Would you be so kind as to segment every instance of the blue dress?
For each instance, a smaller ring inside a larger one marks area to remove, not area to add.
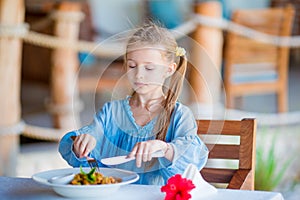
[[[127,155],[132,149],[137,142],[155,139],[154,127],[157,117],[144,126],[139,126],[135,121],[129,102],[130,97],[120,100],[116,100],[105,103],[101,110],[95,115],[92,123],[77,130],[67,133],[61,140],[59,146],[59,151],[63,158],[73,167],[89,166],[85,158],[78,158],[72,150],[72,146],[73,142],[70,136],[76,136],[82,134],[91,134],[96,138],[97,142],[96,147],[91,151],[90,156],[97,159],[101,167],[108,167],[99,162],[103,158],[122,155]],[[200,171],[206,163],[208,155],[208,150],[204,143],[197,135],[197,125],[193,115],[189,108],[178,102],[176,102],[166,137],[166,141],[174,148],[174,156],[172,162],[165,158],[155,158],[154,161],[143,163],[141,168],[137,168],[134,161],[132,161],[112,167],[133,171],[139,174],[140,178],[135,184],[141,184],[164,185],[169,178],[174,175],[183,173],[187,165],[191,163],[197,166]]]

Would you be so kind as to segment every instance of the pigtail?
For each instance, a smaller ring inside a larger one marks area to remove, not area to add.
[[[164,102],[163,103],[164,111],[161,112],[158,118],[157,125],[156,127],[159,131],[156,137],[156,139],[162,140],[164,141],[166,140],[166,136],[170,122],[172,113],[173,113],[174,107],[179,97],[182,88],[187,66],[187,60],[185,55],[181,56],[179,56],[179,62],[175,72],[174,73],[170,78],[169,88],[167,91],[166,98]]]

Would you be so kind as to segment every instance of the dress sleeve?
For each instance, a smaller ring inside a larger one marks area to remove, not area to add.
[[[94,136],[97,141],[101,138],[100,137],[104,131],[104,117],[106,116],[107,108],[107,104],[105,104],[101,110],[101,111],[96,114],[95,115],[92,123],[81,128],[77,130],[69,132],[63,136],[59,143],[59,153],[60,153],[64,160],[66,160],[68,164],[74,167],[78,167],[80,166],[84,167],[89,165],[88,164],[85,158],[78,158],[74,152],[73,151],[73,141],[70,136],[77,136],[81,134],[89,134],[93,136]],[[96,151],[92,151],[89,156],[94,157],[99,157],[95,155]],[[97,144],[98,146],[98,141]]]
[[[197,167],[199,171],[203,168],[207,161],[208,155],[208,150],[206,146],[202,140],[198,137],[197,132],[197,126],[196,121],[192,113],[188,107],[181,105],[181,108],[174,110],[176,111],[172,117],[171,122],[166,139],[173,148],[174,152],[174,156],[172,162],[169,161],[165,158],[160,158],[159,160],[162,167],[160,172],[164,179],[165,180],[172,176],[176,174],[182,174],[186,168],[188,164],[193,164]]]

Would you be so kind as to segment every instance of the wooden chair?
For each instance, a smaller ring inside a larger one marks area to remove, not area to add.
[[[225,62],[224,69],[224,82],[226,94],[226,108],[233,108],[236,106],[234,102],[235,97],[240,97],[246,95],[269,93],[273,93],[277,94],[277,108],[278,112],[286,112],[288,107],[288,76],[289,54],[289,48],[263,43],[229,32],[225,38],[225,51],[224,58]],[[294,17],[294,9],[291,5],[284,8],[274,8],[250,10],[238,10],[234,11],[231,20],[234,22],[261,32],[273,35],[282,36],[290,36]]]
[[[206,181],[212,184],[225,184],[226,188],[233,189],[254,190],[255,157],[256,133],[256,119],[242,119],[241,121],[229,120],[197,120],[198,130],[198,134],[206,144],[209,150],[208,162],[213,159],[223,159],[238,160],[238,168],[234,169],[229,167],[225,167],[221,168],[216,166],[205,166],[200,172]],[[225,145],[220,142],[210,142],[212,137],[217,137],[224,140],[230,136],[235,136],[239,140],[239,144],[228,144],[228,140]]]

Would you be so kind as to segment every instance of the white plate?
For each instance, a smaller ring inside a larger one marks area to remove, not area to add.
[[[63,169],[51,170],[38,173],[32,176],[33,180],[42,184],[51,186],[56,193],[63,196],[73,198],[84,198],[104,196],[109,197],[107,196],[111,194],[118,190],[120,186],[129,184],[134,182],[139,179],[139,175],[134,172],[123,170],[111,168],[100,168],[100,172],[105,176],[111,176],[121,178],[122,182],[114,184],[92,185],[72,185],[65,183],[52,183],[48,181],[52,178],[66,175],[72,173],[76,174],[81,172],[79,168],[66,168],[68,169]],[[91,168],[83,168],[84,172],[89,172]]]

